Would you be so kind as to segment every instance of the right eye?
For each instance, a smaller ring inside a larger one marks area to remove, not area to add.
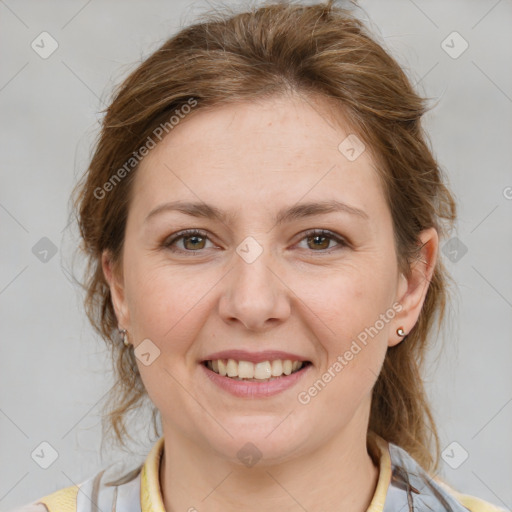
[[[190,229],[176,233],[164,241],[162,246],[174,252],[197,252],[202,249],[204,249],[204,242],[209,239],[205,231],[196,229]],[[184,249],[176,249],[175,244],[182,239],[185,247]]]

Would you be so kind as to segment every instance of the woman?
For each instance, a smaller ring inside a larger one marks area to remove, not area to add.
[[[106,416],[106,428],[121,445],[126,437],[125,415],[148,396],[154,406],[153,423],[158,436],[156,416],[160,414],[162,433],[142,466],[124,475],[101,472],[79,485],[59,490],[23,508],[52,512],[102,510],[135,511],[301,510],[400,511],[494,511],[503,509],[455,490],[435,476],[439,465],[439,439],[421,379],[421,362],[434,335],[434,318],[438,314],[440,327],[447,298],[448,277],[438,251],[455,218],[456,206],[427,144],[420,121],[427,108],[395,61],[368,35],[360,22],[331,1],[314,6],[271,4],[250,12],[221,14],[180,31],[128,76],[106,113],[96,152],[75,196],[79,224],[89,262],[86,305],[91,322],[113,350],[118,378]]]

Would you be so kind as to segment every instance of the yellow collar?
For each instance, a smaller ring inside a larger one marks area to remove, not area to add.
[[[367,512],[382,512],[384,509],[384,505],[386,500],[388,488],[391,482],[392,472],[392,466],[388,442],[374,432],[369,431],[367,436],[368,442],[368,448],[375,461],[378,461],[379,467],[379,476],[375,492]]]
[[[141,471],[141,508],[142,512],[165,512],[160,485],[159,477],[160,463],[162,458],[164,447],[164,437],[162,436],[155,444],[148,455]],[[382,512],[386,498],[387,491],[391,481],[391,461],[389,452],[388,443],[381,437],[370,431],[368,437],[368,447],[375,460],[379,460],[379,476],[376,491],[367,512]]]
[[[152,448],[146,459],[141,471],[141,508],[142,512],[165,512],[160,485],[159,475],[160,465],[164,448],[164,437],[162,436]]]

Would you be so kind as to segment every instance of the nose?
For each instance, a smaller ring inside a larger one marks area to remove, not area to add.
[[[224,288],[219,305],[219,313],[225,322],[231,324],[239,322],[247,329],[253,331],[263,330],[273,327],[285,321],[290,314],[290,289],[285,282],[283,273],[268,250],[264,250],[253,262],[250,258],[245,259],[237,253],[234,257],[234,266],[223,281]]]

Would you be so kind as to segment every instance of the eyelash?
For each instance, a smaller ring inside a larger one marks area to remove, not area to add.
[[[167,238],[162,245],[166,248],[173,252],[186,252],[190,253],[201,252],[201,250],[194,251],[194,250],[177,249],[172,247],[173,244],[179,240],[184,238],[196,236],[210,240],[205,231],[197,229],[190,229],[188,230],[181,231],[172,236],[172,238]],[[305,232],[303,238],[299,241],[315,236],[319,236],[331,239],[337,242],[340,246],[340,248],[347,247],[348,243],[343,238],[328,230],[320,229],[312,229]],[[316,251],[311,251],[314,253],[318,253],[323,254],[332,252],[333,248],[327,249]]]

